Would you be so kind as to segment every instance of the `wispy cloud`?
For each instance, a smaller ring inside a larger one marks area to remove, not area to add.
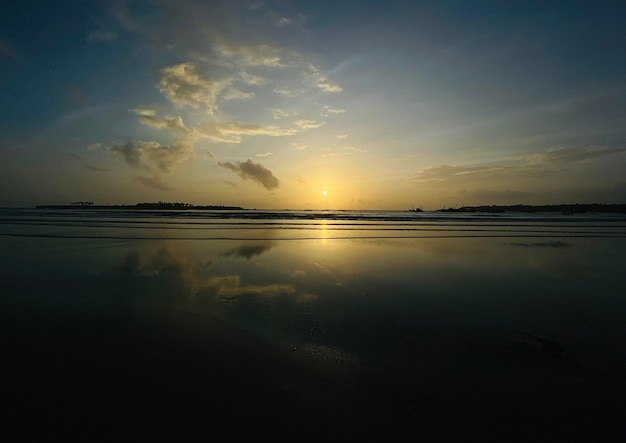
[[[259,153],[255,155],[258,157],[268,157],[274,155],[274,153],[270,152],[267,152],[263,153]]]
[[[366,150],[350,146],[344,146],[343,149],[350,152],[367,152]]]
[[[277,88],[273,89],[274,94],[275,93],[286,97],[294,97],[302,92],[302,91],[297,89],[291,88]]]
[[[593,159],[604,156],[624,152],[626,152],[626,149],[611,149],[603,147],[573,148],[560,147],[558,148],[553,148],[546,151],[533,154],[529,157],[530,162],[534,164],[542,164],[546,165],[567,163],[576,162],[587,162]]]
[[[290,116],[290,113],[284,110],[280,109],[271,109],[273,119],[277,120],[280,119]]]
[[[549,149],[545,151],[501,161],[498,163],[461,166],[441,165],[430,167],[420,171],[409,180],[416,183],[439,182],[449,182],[464,185],[472,183],[502,181],[513,179],[528,179],[536,177],[545,177],[546,175],[563,172],[576,163],[584,163],[603,156],[614,155],[626,152],[626,149],[592,148],[563,148]]]
[[[285,17],[279,17],[273,22],[278,26],[284,26],[289,25],[294,22],[293,21],[291,18]]]
[[[333,93],[341,92],[343,88],[329,79],[314,65],[309,63],[310,64],[306,64],[306,72],[310,78],[310,82],[324,92]]]
[[[242,178],[245,180],[250,179],[260,184],[267,189],[270,190],[278,188],[280,184],[279,180],[275,177],[271,171],[260,164],[256,163],[249,159],[244,162],[237,162],[233,163],[227,162],[223,162],[217,163],[222,167],[229,169],[237,173]]]
[[[324,111],[320,114],[323,116],[335,115],[342,114],[346,112],[346,109],[334,108],[330,107],[326,105],[322,108],[324,108]]]
[[[302,120],[298,120],[293,122],[295,125],[306,131],[307,130],[318,128],[322,126],[326,122],[321,122],[313,120],[308,120],[304,119]]]
[[[297,130],[288,128],[284,128],[272,125],[266,126],[255,124],[248,124],[232,122],[226,123],[210,123],[203,125],[200,129],[200,133],[205,137],[217,142],[234,143],[240,143],[243,136],[256,136],[261,135],[277,137],[282,136],[288,136],[296,134]]]
[[[280,49],[266,44],[254,45],[256,44],[244,44],[230,40],[221,39],[214,44],[213,48],[217,55],[227,61],[235,65],[246,67],[255,67],[278,68],[284,67]]]
[[[261,76],[253,74],[248,73],[244,71],[239,72],[239,77],[245,84],[253,86],[257,86],[264,85],[268,82],[267,79]]]
[[[173,131],[185,133],[189,133],[190,129],[186,127],[181,117],[181,116],[160,118],[156,116],[156,110],[145,108],[138,108],[133,111],[139,116],[140,123],[158,129],[169,129]]]

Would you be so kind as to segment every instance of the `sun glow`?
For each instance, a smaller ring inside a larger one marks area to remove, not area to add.
[[[326,196],[327,195],[327,191],[325,190],[323,190],[322,193],[323,196]]]

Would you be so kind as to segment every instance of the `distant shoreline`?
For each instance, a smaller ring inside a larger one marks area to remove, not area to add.
[[[59,205],[38,205],[34,207],[37,209],[74,210],[112,210],[183,210],[244,210],[245,208],[234,206],[212,205],[171,204],[149,203],[140,203],[133,205],[86,205],[75,204]]]
[[[487,205],[444,208],[430,211],[424,211],[408,210],[410,212],[433,212],[456,213],[504,213],[508,212],[517,213],[560,213],[564,215],[571,215],[587,213],[613,213],[626,214],[626,204],[601,204],[597,203],[587,204],[580,204],[535,205]],[[183,203],[169,203],[160,202],[156,203],[141,203],[130,205],[106,205],[84,204],[44,205],[37,205],[34,209],[73,210],[189,210],[227,210],[238,211],[251,210],[237,206],[213,205],[195,205]],[[402,212],[408,212],[405,210],[396,210]]]
[[[458,208],[446,208],[437,210],[437,212],[470,213],[478,212],[491,213],[502,213],[507,212],[530,213],[560,212],[564,215],[570,215],[586,213],[626,213],[626,204],[602,204],[595,203],[591,204],[569,204],[547,205],[499,205],[465,206]]]

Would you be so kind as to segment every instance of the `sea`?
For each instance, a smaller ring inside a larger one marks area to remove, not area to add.
[[[245,441],[623,441],[626,426],[626,214],[468,213],[389,211],[194,210],[30,209],[0,209],[0,408],[6,441],[27,440],[40,431],[49,438],[78,437],[87,441],[129,438],[153,438]]]

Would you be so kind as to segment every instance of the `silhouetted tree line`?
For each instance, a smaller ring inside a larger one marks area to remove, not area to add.
[[[194,205],[189,203],[175,202],[167,202],[159,201],[157,202],[145,202],[132,205],[96,205],[92,202],[73,202],[68,205],[37,205],[36,209],[116,209],[125,210],[140,209],[163,210],[241,210],[245,208],[235,206],[213,205]]]

